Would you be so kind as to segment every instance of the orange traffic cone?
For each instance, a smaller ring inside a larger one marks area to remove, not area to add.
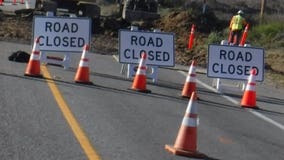
[[[198,119],[198,115],[197,110],[198,112],[197,105],[197,96],[195,92],[193,92],[190,99],[180,128],[174,146],[170,145],[165,145],[165,149],[171,153],[175,155],[185,156],[195,158],[206,158],[207,156],[197,151],[197,133]]]
[[[196,68],[196,64],[195,60],[193,60],[189,69],[187,77],[185,82],[184,85],[182,92],[182,97],[189,98],[191,96],[192,92],[196,92],[196,71],[195,73]]]
[[[256,69],[255,68],[251,70],[250,75],[248,79],[248,82],[246,86],[245,91],[242,98],[241,102],[241,106],[247,108],[256,108],[254,109],[258,108],[256,106],[256,92],[255,90],[256,86],[255,77],[256,73]]]
[[[147,71],[146,61],[147,55],[144,51],[141,56],[139,65],[135,75],[133,83],[131,89],[134,90],[141,92],[143,92],[147,93],[151,92],[150,90],[146,89],[146,69]]]
[[[85,45],[83,49],[83,50],[80,61],[76,74],[74,79],[76,83],[89,84],[93,84],[93,83],[89,81],[89,67],[88,65],[89,59],[87,58],[87,54],[89,50],[89,45]]]
[[[244,32],[242,36],[241,41],[239,45],[240,46],[244,46],[244,45],[246,41],[247,36],[249,27],[249,24],[247,24],[245,28]]]
[[[27,76],[38,77],[42,77],[42,75],[40,73],[40,57],[39,42],[39,38],[36,38],[34,43],[31,55],[24,75]]]
[[[196,25],[192,24],[191,30],[188,43],[188,49],[192,49],[194,41],[195,35],[195,26]]]

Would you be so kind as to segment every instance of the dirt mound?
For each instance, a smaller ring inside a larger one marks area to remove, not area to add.
[[[203,44],[205,38],[207,34],[214,30],[221,29],[212,26],[219,26],[220,28],[222,22],[217,19],[213,13],[209,11],[202,13],[201,10],[189,10],[173,11],[163,17],[155,22],[155,27],[160,29],[165,32],[170,32],[175,33],[176,60],[176,63],[185,65],[189,65],[192,59],[198,60],[199,65],[206,66],[206,54],[207,54],[205,50],[198,46],[199,44]],[[188,50],[187,48],[190,31],[193,24],[195,24],[196,28],[195,33],[195,41],[193,50]]]
[[[2,15],[0,19],[0,40],[4,40],[15,41],[25,43],[30,42],[32,34],[32,22],[31,18],[27,18],[12,16]]]

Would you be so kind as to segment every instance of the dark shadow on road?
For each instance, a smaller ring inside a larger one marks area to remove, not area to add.
[[[168,82],[163,80],[159,80],[157,81],[159,82],[155,83],[149,80],[147,82],[148,85],[152,85],[156,86],[170,89],[174,89],[181,90],[183,86],[183,84],[174,83],[172,82]],[[101,73],[94,72],[90,72],[90,75],[95,76],[106,78],[113,79],[117,80],[124,81],[132,82],[133,80],[133,78],[128,79],[125,77],[112,75]],[[78,69],[70,67],[67,71],[73,72],[77,72],[75,71]]]
[[[284,106],[284,100],[283,99],[275,98],[276,97],[261,96],[262,97],[257,97],[257,101],[264,102],[264,103],[268,103],[277,105],[281,105]]]
[[[198,103],[207,105],[208,107],[212,107],[224,109],[227,109],[239,111],[245,111],[243,108],[235,106],[236,105],[229,105],[221,103],[214,101],[215,102],[211,101],[205,100],[202,99],[198,101]]]
[[[265,109],[260,108],[259,107],[257,111],[260,111],[258,112],[263,113],[277,116],[284,116],[284,113],[280,112],[273,111]]]
[[[132,90],[128,88],[124,89],[120,89],[111,87],[94,84],[94,85],[81,84],[79,83],[71,82],[55,79],[46,78],[46,77],[41,78],[31,77],[22,75],[17,75],[6,73],[0,72],[0,76],[1,75],[18,78],[42,82],[46,83],[46,81],[54,82],[58,85],[70,86],[75,87],[82,87],[89,88],[98,89],[111,92],[129,94],[133,95],[133,94],[151,97],[169,100],[179,102],[186,102],[189,100],[186,98],[184,98],[180,97],[177,93],[177,96],[171,96],[163,94],[157,93],[144,93]],[[125,80],[124,78],[123,80]]]

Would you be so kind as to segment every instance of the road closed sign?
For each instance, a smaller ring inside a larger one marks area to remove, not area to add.
[[[90,44],[91,36],[91,20],[88,18],[63,17],[53,17],[35,16],[33,26],[33,37],[35,40],[38,36],[40,41],[39,44],[41,51],[75,52],[82,52],[82,49],[85,44]]]
[[[139,63],[140,58],[142,53],[145,52],[147,53],[147,59],[146,63],[150,65],[165,66],[174,66],[175,64],[174,34],[170,33],[153,32],[137,31],[123,30],[119,30],[119,63]]]
[[[208,50],[208,58],[207,75],[208,77],[223,78],[241,80],[246,80],[250,74],[250,69],[255,68],[257,72],[255,78],[256,81],[263,81],[264,73],[264,49],[260,48],[244,47],[235,46],[217,45],[209,45]]]

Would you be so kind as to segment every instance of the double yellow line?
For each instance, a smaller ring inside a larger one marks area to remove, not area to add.
[[[74,134],[81,146],[89,160],[101,160],[101,158],[98,154],[94,148],[91,144],[90,141],[84,132],[81,128],[80,125],[74,116],[70,108],[65,101],[57,86],[56,86],[54,81],[53,81],[51,76],[46,66],[42,66],[42,70],[44,77],[48,78],[46,79],[47,83],[60,109]]]

